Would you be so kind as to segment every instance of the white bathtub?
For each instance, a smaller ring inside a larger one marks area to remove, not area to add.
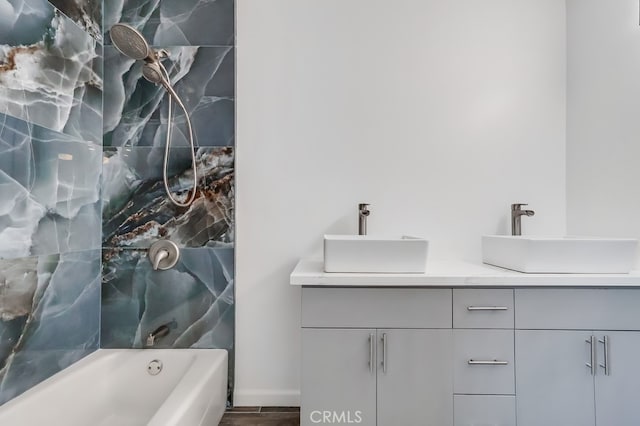
[[[228,359],[227,350],[211,349],[181,349],[155,350],[99,350],[0,407],[0,425],[23,426],[48,425],[83,426],[213,426],[219,423],[226,407]],[[149,362],[159,360],[163,365],[161,372],[154,376],[148,373]]]

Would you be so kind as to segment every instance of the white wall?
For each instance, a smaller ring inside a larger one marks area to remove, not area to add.
[[[640,32],[638,0],[567,0],[568,73],[567,100],[568,104],[567,127],[567,214],[568,232],[574,234],[620,237],[640,237]],[[636,266],[640,267],[640,252]]]
[[[300,292],[288,285],[288,276],[300,257],[320,256],[323,233],[356,233],[358,202],[371,202],[370,233],[410,233],[431,238],[432,257],[480,260],[480,234],[509,232],[508,208],[511,202],[528,202],[537,215],[523,220],[524,233],[562,234],[565,230],[565,162],[566,22],[564,1],[551,0],[237,0],[237,339],[235,404],[240,405],[285,405],[298,403],[300,348]]]

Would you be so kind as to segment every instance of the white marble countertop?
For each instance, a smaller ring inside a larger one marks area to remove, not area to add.
[[[391,286],[404,287],[564,287],[640,287],[640,271],[633,271],[629,274],[527,274],[491,266],[460,261],[429,260],[426,273],[422,274],[341,273],[324,273],[322,260],[301,259],[290,276],[290,284],[295,286],[362,287],[387,287]]]

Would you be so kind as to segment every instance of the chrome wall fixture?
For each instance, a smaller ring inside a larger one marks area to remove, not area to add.
[[[180,255],[179,247],[172,240],[157,240],[149,247],[148,256],[154,270],[166,270],[174,267],[178,262]]]

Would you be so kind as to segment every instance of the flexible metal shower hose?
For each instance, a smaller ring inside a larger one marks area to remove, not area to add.
[[[183,103],[171,85],[169,75],[166,69],[162,63],[158,61],[164,77],[164,85],[169,95],[167,134],[163,167],[163,182],[168,197],[173,204],[180,207],[189,207],[196,197],[198,179],[197,174],[195,149],[192,126],[188,111]],[[188,131],[193,173],[193,189],[185,202],[178,201],[172,194],[168,182],[168,168],[170,149],[172,138],[172,131],[173,113],[172,100],[175,100],[177,104],[181,107],[184,112]]]

